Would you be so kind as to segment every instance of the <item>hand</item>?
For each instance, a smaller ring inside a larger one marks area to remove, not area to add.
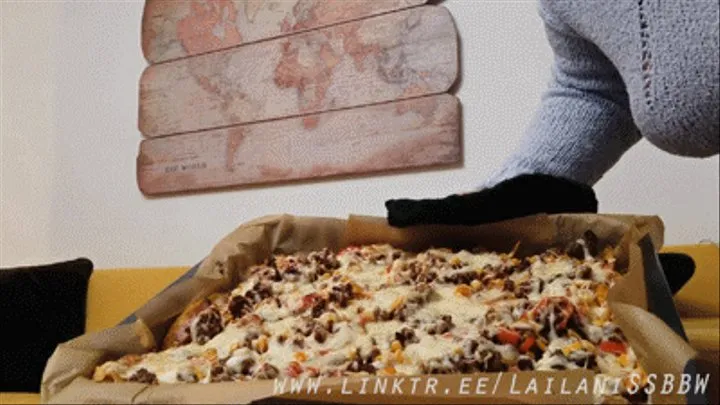
[[[597,213],[598,205],[594,191],[590,186],[565,179],[542,174],[528,174],[509,179],[491,188],[464,194],[456,194],[440,199],[426,199],[418,200],[402,199],[386,201],[388,223],[392,226],[401,227],[426,224],[475,225],[543,213],[551,214],[558,213]]]

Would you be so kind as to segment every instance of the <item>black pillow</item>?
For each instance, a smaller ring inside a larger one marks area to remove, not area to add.
[[[85,330],[86,304],[89,279],[93,271],[93,263],[87,259],[81,258],[76,260],[46,265],[8,269],[0,269],[0,323],[3,333],[0,361],[0,392],[39,392],[43,372],[47,361],[59,344],[83,334]]]

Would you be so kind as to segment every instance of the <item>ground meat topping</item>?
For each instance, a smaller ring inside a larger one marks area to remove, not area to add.
[[[254,377],[258,379],[273,379],[277,377],[280,373],[277,367],[267,363],[260,366],[255,373]]]
[[[352,284],[348,283],[342,284],[334,285],[329,293],[329,300],[337,305],[341,308],[347,307],[350,301],[353,297],[353,289]]]
[[[228,305],[228,309],[234,318],[242,318],[245,314],[249,313],[254,309],[249,299],[241,295],[237,295],[232,297]]]
[[[405,346],[408,344],[416,343],[420,340],[416,336],[414,330],[408,327],[404,327],[404,328],[396,332],[395,333],[395,340],[399,341],[401,345]]]
[[[208,308],[200,313],[196,319],[193,322],[191,326],[191,332],[193,341],[199,344],[204,344],[218,334],[223,331],[223,325],[222,318],[218,310],[214,308]]]
[[[157,384],[157,379],[156,375],[144,368],[139,368],[133,375],[129,377],[129,381],[142,383],[147,384]]]

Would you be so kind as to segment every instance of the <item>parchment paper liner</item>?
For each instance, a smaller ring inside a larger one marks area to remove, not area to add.
[[[423,226],[401,229],[389,227],[384,218],[352,216],[348,219],[300,217],[284,215],[262,217],[242,225],[220,241],[203,262],[195,275],[166,289],[136,312],[137,321],[131,325],[123,325],[79,337],[60,345],[47,363],[40,395],[44,403],[244,403],[275,398],[309,400],[321,402],[376,403],[592,403],[592,386],[588,395],[509,395],[507,390],[498,390],[495,395],[457,395],[461,375],[435,376],[439,381],[437,394],[417,392],[413,395],[341,395],[339,380],[324,381],[317,395],[288,395],[273,398],[273,381],[237,382],[148,386],[140,383],[95,383],[88,379],[97,364],[124,354],[148,352],[160,341],[172,321],[188,303],[211,292],[231,288],[239,282],[250,265],[261,262],[272,253],[290,253],[373,243],[389,243],[399,248],[417,251],[432,247],[469,248],[479,246],[501,252],[510,252],[517,241],[521,242],[517,257],[539,253],[552,246],[561,247],[578,238],[588,229],[598,235],[601,245],[613,244],[620,267],[628,269],[628,275],[610,291],[609,300],[618,322],[648,373],[681,373],[689,366],[695,366],[695,351],[659,318],[648,311],[647,270],[638,242],[644,237],[657,250],[663,244],[663,225],[659,218],[650,216],[564,214],[560,215],[542,215],[471,227],[449,226]],[[553,373],[558,380],[564,375],[572,388],[592,374],[583,370]],[[660,395],[653,395],[654,403],[686,403],[685,395]],[[521,372],[516,378],[527,379],[534,376],[543,382],[549,374],[538,372]],[[508,384],[513,373],[503,373],[501,384]],[[492,383],[498,377],[498,373],[486,373]],[[441,387],[451,387],[448,396]]]

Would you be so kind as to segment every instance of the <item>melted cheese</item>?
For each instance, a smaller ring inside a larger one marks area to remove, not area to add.
[[[237,373],[241,372],[242,366],[244,361],[251,360],[256,363],[259,355],[254,351],[245,347],[234,351],[232,357],[229,358],[226,363],[226,367],[231,371]]]
[[[343,308],[335,308],[335,310],[339,319],[347,321],[357,320],[359,312],[358,309],[362,308],[365,310],[370,310],[372,307],[372,301],[368,299],[359,299],[350,303],[347,307]]]
[[[486,253],[478,254],[474,255],[469,252],[465,251],[461,251],[457,256],[463,260],[469,262],[471,267],[477,269],[482,269],[487,266],[492,267],[497,267],[503,265],[504,261],[501,256],[495,253]]]
[[[327,341],[324,347],[335,350],[349,347],[356,342],[361,332],[359,327],[349,323],[344,322],[337,325],[336,330]]]
[[[597,263],[596,263],[591,266],[593,279],[601,283],[606,283],[608,278],[608,271],[604,270],[601,264]]]
[[[451,315],[455,323],[468,322],[473,319],[483,318],[488,310],[488,306],[483,304],[477,297],[465,297],[455,293],[456,287],[453,285],[439,285],[434,289],[434,293],[425,305],[413,315],[413,318],[418,319],[425,322],[429,322],[444,315]]]
[[[295,353],[302,350],[295,347],[288,341],[282,344],[275,339],[270,339],[267,352],[258,358],[261,363],[269,363],[281,370],[285,370],[293,360],[295,362]]]
[[[371,289],[375,289],[382,285],[386,282],[386,266],[382,265],[373,265],[369,264],[362,266],[354,267],[345,273],[349,277],[355,282],[360,285]]]
[[[203,346],[205,349],[212,348],[216,350],[219,358],[223,359],[228,357],[233,346],[242,344],[246,337],[252,330],[248,328],[240,328],[232,324],[227,326],[224,332],[217,335]]]
[[[394,321],[382,322],[371,322],[366,325],[366,331],[368,336],[375,340],[376,344],[382,349],[387,349],[395,338],[395,332],[399,331],[405,324],[401,322],[393,320]]]
[[[431,360],[437,360],[453,354],[462,349],[461,346],[449,339],[425,335],[421,339],[418,343],[414,344],[408,345],[404,352],[406,356],[415,361],[423,363],[427,363]]]
[[[274,300],[266,300],[259,304],[255,309],[255,313],[262,317],[266,321],[271,322],[280,320],[288,317],[293,314],[287,306],[278,307]]]
[[[518,349],[513,346],[508,344],[504,345],[499,345],[495,346],[497,350],[500,354],[503,359],[511,363],[515,362],[519,355]]]
[[[547,284],[546,285],[541,294],[541,297],[552,297],[561,296],[563,297],[567,295],[567,290],[570,284],[570,280],[565,278],[559,278]]]
[[[601,327],[591,324],[587,324],[589,325],[585,325],[585,331],[588,337],[591,342],[596,343],[600,342],[604,335],[603,330]]]
[[[541,279],[546,282],[550,280],[551,278],[559,276],[567,276],[575,272],[575,268],[572,261],[566,260],[559,260],[554,262],[548,263],[538,260],[531,266],[531,270],[534,277]]]
[[[379,290],[373,293],[373,303],[375,307],[385,311],[390,311],[393,309],[393,305],[398,305],[409,295],[412,290],[412,287],[404,285],[399,286],[395,286]]]
[[[290,317],[274,322],[268,322],[263,325],[265,329],[271,336],[275,336],[289,333],[290,329],[296,320],[294,317]]]

